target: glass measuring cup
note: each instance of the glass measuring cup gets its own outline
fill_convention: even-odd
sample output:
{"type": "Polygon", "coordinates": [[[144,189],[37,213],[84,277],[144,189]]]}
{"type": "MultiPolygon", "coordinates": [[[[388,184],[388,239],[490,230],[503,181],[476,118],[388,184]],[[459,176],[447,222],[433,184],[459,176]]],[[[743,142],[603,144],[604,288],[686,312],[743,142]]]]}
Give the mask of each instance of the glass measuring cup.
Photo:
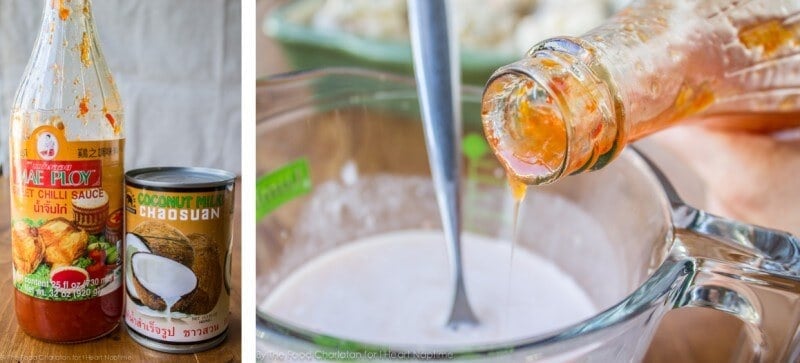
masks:
{"type": "MultiPolygon", "coordinates": [[[[268,361],[326,358],[455,358],[483,361],[563,360],[616,361],[641,360],[661,319],[669,310],[689,306],[712,308],[735,315],[746,323],[750,344],[742,346],[739,358],[764,361],[800,359],[798,324],[800,317],[800,251],[794,236],[712,216],[683,203],[657,168],[634,150],[628,150],[604,170],[570,177],[552,185],[529,189],[521,214],[518,244],[554,262],[585,290],[601,311],[595,316],[552,332],[497,344],[453,347],[444,351],[430,346],[387,346],[335,337],[323,332],[306,330],[257,309],[257,354],[268,361]],[[546,199],[576,208],[556,208],[546,199]]],[[[413,80],[381,73],[351,69],[328,69],[291,74],[262,81],[257,85],[257,174],[275,174],[276,170],[291,170],[279,188],[273,182],[268,205],[261,204],[257,235],[257,297],[260,301],[301,264],[349,241],[395,230],[439,228],[433,187],[390,182],[415,178],[430,181],[413,80]]],[[[491,154],[480,148],[480,90],[467,88],[462,96],[465,134],[464,227],[469,233],[511,239],[511,202],[502,169],[491,154]]],[[[268,185],[259,183],[259,198],[268,185]]]]}

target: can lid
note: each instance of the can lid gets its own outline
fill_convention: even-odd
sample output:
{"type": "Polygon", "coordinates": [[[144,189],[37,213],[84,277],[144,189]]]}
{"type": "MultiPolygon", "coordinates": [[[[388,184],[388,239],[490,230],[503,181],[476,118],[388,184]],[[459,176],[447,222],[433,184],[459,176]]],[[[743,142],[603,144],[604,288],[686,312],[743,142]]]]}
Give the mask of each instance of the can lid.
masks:
{"type": "Polygon", "coordinates": [[[131,170],[125,173],[126,182],[130,184],[146,187],[177,189],[192,189],[216,187],[224,186],[233,183],[236,177],[235,173],[217,169],[194,167],[152,167],[131,170]]]}

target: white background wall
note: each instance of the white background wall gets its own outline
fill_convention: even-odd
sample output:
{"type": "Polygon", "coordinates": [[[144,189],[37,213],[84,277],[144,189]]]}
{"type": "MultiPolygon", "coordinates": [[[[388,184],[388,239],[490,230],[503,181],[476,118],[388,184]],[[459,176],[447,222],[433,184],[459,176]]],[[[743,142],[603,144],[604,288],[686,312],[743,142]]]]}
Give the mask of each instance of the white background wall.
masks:
{"type": "MultiPolygon", "coordinates": [[[[125,109],[126,123],[126,169],[157,165],[202,166],[219,168],[241,173],[241,0],[93,0],[94,14],[104,54],[117,83],[125,109]]],[[[1,164],[7,164],[7,132],[11,103],[38,34],[44,3],[52,0],[0,0],[0,144],[1,164]]]]}

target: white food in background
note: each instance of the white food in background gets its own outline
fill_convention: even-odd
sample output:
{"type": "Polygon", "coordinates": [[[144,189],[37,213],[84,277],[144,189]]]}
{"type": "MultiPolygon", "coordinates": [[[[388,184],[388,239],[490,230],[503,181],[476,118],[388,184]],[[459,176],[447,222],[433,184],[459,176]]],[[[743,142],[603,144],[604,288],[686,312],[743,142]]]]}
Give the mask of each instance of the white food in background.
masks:
{"type": "MultiPolygon", "coordinates": [[[[489,50],[507,54],[521,55],[534,44],[544,39],[560,35],[577,36],[600,24],[609,15],[627,4],[630,0],[453,0],[457,28],[462,48],[477,50],[489,50]]],[[[344,32],[371,39],[399,41],[408,39],[406,0],[324,0],[309,21],[313,28],[328,32],[344,32]]]]}
{"type": "Polygon", "coordinates": [[[599,25],[607,18],[608,6],[604,1],[592,0],[540,0],[537,11],[532,14],[521,19],[514,34],[516,49],[526,52],[532,46],[539,41],[557,36],[578,36],[599,25]]]}
{"type": "Polygon", "coordinates": [[[453,2],[456,15],[456,24],[461,42],[461,46],[467,49],[490,49],[505,53],[514,53],[514,39],[512,35],[520,19],[535,10],[536,0],[519,0],[511,1],[507,0],[497,1],[473,0],[460,0],[453,2]]]}
{"type": "Polygon", "coordinates": [[[407,39],[408,31],[406,5],[406,0],[326,0],[311,19],[311,25],[318,30],[329,31],[342,31],[369,38],[388,40],[396,40],[407,39]]]}

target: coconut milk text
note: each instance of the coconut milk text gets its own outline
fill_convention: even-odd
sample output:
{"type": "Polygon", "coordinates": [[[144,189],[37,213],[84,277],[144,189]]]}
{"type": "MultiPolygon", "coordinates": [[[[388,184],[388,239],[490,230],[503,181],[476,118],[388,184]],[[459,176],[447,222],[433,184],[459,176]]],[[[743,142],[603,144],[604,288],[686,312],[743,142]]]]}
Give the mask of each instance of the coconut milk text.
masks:
{"type": "Polygon", "coordinates": [[[173,221],[206,221],[221,218],[220,208],[224,205],[224,194],[208,196],[169,196],[155,195],[143,192],[137,196],[138,208],[138,214],[153,219],[173,221]]]}

